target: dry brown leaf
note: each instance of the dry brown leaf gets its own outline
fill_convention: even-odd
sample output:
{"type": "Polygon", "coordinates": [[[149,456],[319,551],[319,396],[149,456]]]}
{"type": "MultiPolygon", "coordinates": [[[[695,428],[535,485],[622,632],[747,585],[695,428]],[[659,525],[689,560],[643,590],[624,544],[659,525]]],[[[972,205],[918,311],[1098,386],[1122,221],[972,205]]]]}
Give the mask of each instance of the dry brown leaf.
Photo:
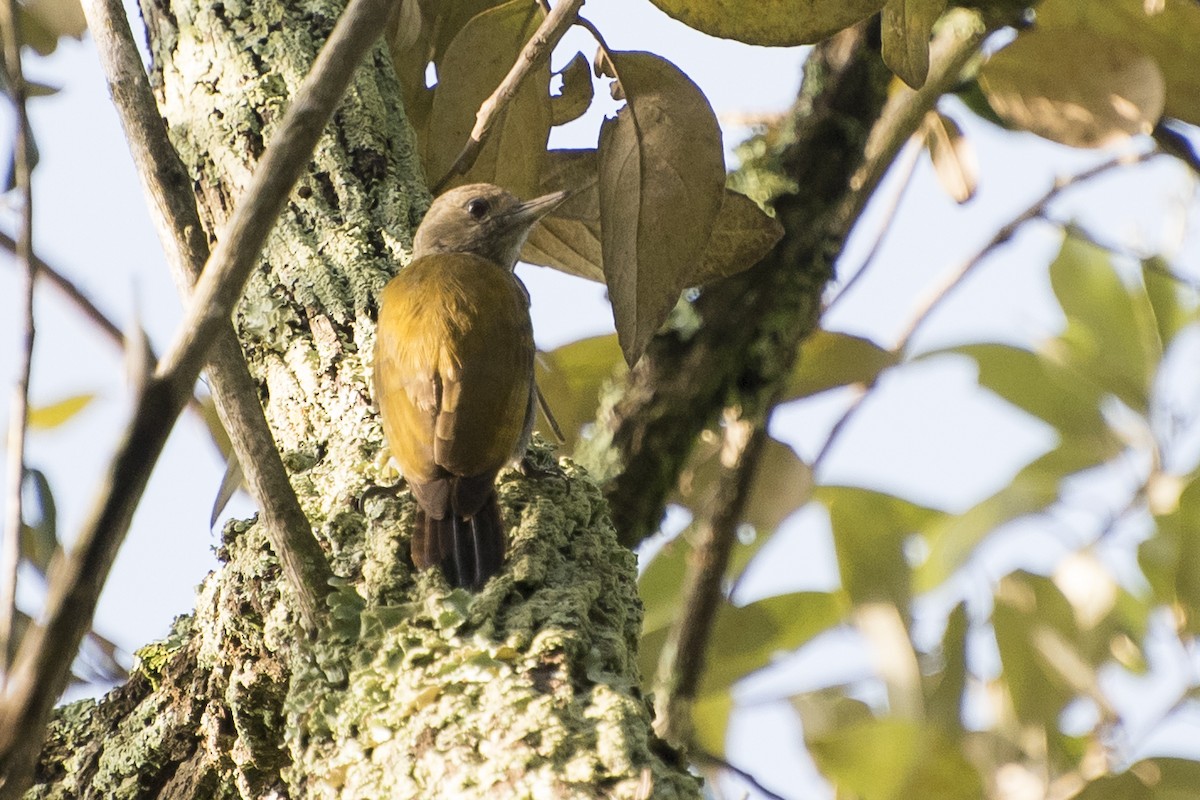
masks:
{"type": "Polygon", "coordinates": [[[561,76],[563,81],[560,93],[552,99],[552,124],[556,126],[563,125],[581,117],[592,103],[594,93],[589,62],[580,52],[557,74],[561,76]]]}
{"type": "Polygon", "coordinates": [[[941,186],[956,203],[963,204],[972,199],[976,193],[978,181],[978,163],[973,147],[954,120],[937,111],[930,111],[926,117],[925,130],[925,142],[938,180],[941,186]]]}
{"type": "Polygon", "coordinates": [[[627,361],[634,364],[685,288],[695,285],[704,250],[722,203],[725,173],[721,135],[714,112],[700,89],[678,68],[654,54],[637,52],[612,52],[608,56],[627,102],[615,118],[604,121],[599,142],[600,209],[603,265],[619,338],[627,361]]]}
{"type": "Polygon", "coordinates": [[[989,59],[980,74],[980,84],[994,110],[1011,126],[1024,129],[1060,143],[1078,147],[1104,147],[1120,142],[1138,133],[1149,133],[1163,113],[1166,87],[1156,62],[1132,44],[1081,29],[1029,30],[989,59]]]}
{"type": "Polygon", "coordinates": [[[782,225],[764,211],[750,198],[727,188],[723,195],[722,205],[713,227],[695,285],[701,285],[720,278],[729,277],[753,266],[767,254],[783,235],[782,225]]]}

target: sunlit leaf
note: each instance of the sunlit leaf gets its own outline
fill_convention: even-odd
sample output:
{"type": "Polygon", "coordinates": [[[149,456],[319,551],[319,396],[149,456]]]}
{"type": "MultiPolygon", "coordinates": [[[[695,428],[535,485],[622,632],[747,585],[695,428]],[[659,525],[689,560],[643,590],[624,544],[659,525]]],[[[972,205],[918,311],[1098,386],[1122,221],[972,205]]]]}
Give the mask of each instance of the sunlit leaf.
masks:
{"type": "Polygon", "coordinates": [[[715,114],[701,90],[677,67],[651,53],[617,52],[604,59],[605,68],[617,78],[619,93],[628,101],[615,118],[604,121],[600,135],[599,158],[601,232],[604,270],[623,353],[632,365],[677,302],[682,291],[695,284],[704,248],[721,206],[725,180],[723,148],[715,114]]]}
{"type": "Polygon", "coordinates": [[[888,67],[909,86],[919,89],[925,82],[929,68],[929,43],[934,24],[946,8],[946,0],[887,0],[881,15],[882,55],[888,67]]]}
{"type": "Polygon", "coordinates": [[[1154,319],[1163,349],[1167,348],[1182,329],[1198,320],[1196,297],[1195,292],[1183,290],[1179,282],[1169,274],[1169,266],[1158,258],[1151,258],[1144,263],[1142,273],[1147,296],[1154,314],[1154,319]]]}
{"type": "Polygon", "coordinates": [[[994,110],[1012,126],[1028,130],[1053,141],[1077,147],[1102,147],[1117,144],[1136,134],[1149,132],[1162,116],[1165,99],[1164,80],[1155,61],[1138,48],[1120,40],[1079,29],[1044,29],[1040,27],[1022,33],[1015,41],[991,57],[984,66],[979,80],[994,110]]]}
{"type": "Polygon", "coordinates": [[[884,0],[809,0],[799,3],[789,0],[757,0],[751,13],[740,0],[652,0],[661,10],[692,28],[716,37],[733,39],[750,44],[773,46],[787,46],[815,43],[840,30],[868,17],[884,6],[884,0]]]}
{"type": "Polygon", "coordinates": [[[1069,234],[1050,268],[1051,285],[1068,321],[1068,327],[1060,339],[1066,346],[1070,361],[1084,377],[1116,395],[1129,407],[1141,413],[1147,413],[1152,381],[1162,354],[1153,311],[1142,287],[1127,288],[1115,270],[1109,252],[1069,234]]]}
{"type": "Polygon", "coordinates": [[[233,455],[232,444],[216,409],[215,402],[211,396],[205,396],[200,401],[200,408],[205,426],[215,446],[222,457],[227,460],[233,455]]]}
{"type": "Polygon", "coordinates": [[[615,334],[610,334],[583,339],[540,354],[535,363],[537,381],[566,437],[565,448],[573,448],[583,426],[594,420],[601,389],[606,382],[620,376],[626,369],[615,334]]]}
{"type": "Polygon", "coordinates": [[[701,680],[702,693],[724,691],[736,681],[773,663],[776,656],[793,652],[819,634],[841,623],[847,610],[843,595],[820,592],[799,592],[764,599],[739,607],[724,602],[720,607],[709,642],[706,668],[701,680]]]}
{"type": "MultiPolygon", "coordinates": [[[[426,174],[436,181],[446,174],[467,142],[481,104],[495,91],[545,16],[539,6],[526,0],[512,0],[472,17],[455,36],[438,66],[438,82],[434,94],[425,149],[426,174]]],[[[551,124],[549,65],[545,65],[529,74],[504,110],[498,114],[487,140],[469,173],[453,177],[447,187],[476,182],[493,182],[522,197],[536,197],[543,158],[551,124]]]]}
{"type": "Polygon", "coordinates": [[[974,198],[978,185],[978,163],[973,147],[954,120],[938,111],[934,110],[927,115],[925,127],[925,141],[939,184],[956,203],[963,204],[974,198]]]}
{"type": "Polygon", "coordinates": [[[894,800],[909,775],[916,767],[921,753],[921,731],[918,723],[896,719],[873,719],[816,736],[805,736],[808,748],[822,774],[842,791],[865,800],[894,800]]]}
{"type": "Polygon", "coordinates": [[[941,668],[928,678],[929,688],[927,692],[926,707],[930,722],[939,727],[948,734],[955,735],[962,731],[962,710],[967,682],[967,643],[968,621],[965,603],[958,603],[947,617],[946,628],[938,652],[941,668]]]}
{"type": "Polygon", "coordinates": [[[31,429],[46,430],[58,427],[66,423],[90,404],[95,398],[95,394],[87,393],[72,396],[46,406],[34,407],[30,409],[28,423],[31,429]]]}
{"type": "Polygon", "coordinates": [[[577,54],[558,74],[562,79],[562,87],[558,95],[552,98],[551,104],[552,112],[552,125],[557,126],[573,121],[583,115],[591,104],[593,99],[593,90],[591,67],[588,59],[581,53],[577,54]]]}
{"type": "Polygon", "coordinates": [[[789,379],[784,395],[784,400],[793,400],[811,396],[830,389],[855,384],[871,385],[883,370],[898,363],[900,357],[867,339],[848,334],[817,329],[803,341],[794,371],[789,379]]]}
{"type": "Polygon", "coordinates": [[[1177,507],[1170,513],[1155,517],[1156,531],[1138,547],[1138,559],[1142,570],[1159,601],[1173,606],[1181,620],[1183,630],[1193,635],[1200,632],[1200,478],[1193,475],[1180,495],[1177,507]]]}
{"type": "Polygon", "coordinates": [[[1196,787],[1200,786],[1200,762],[1183,758],[1156,757],[1135,762],[1128,770],[1116,775],[1106,775],[1089,782],[1081,792],[1074,796],[1074,800],[1186,800],[1195,796],[1196,787]]]}
{"type": "Polygon", "coordinates": [[[733,698],[727,690],[700,695],[692,704],[691,711],[695,742],[704,753],[723,757],[725,750],[724,745],[730,717],[734,706],[733,698]]]}
{"type": "Polygon", "coordinates": [[[33,504],[25,503],[22,509],[23,521],[20,540],[20,555],[42,575],[46,575],[53,558],[61,547],[57,534],[57,506],[48,480],[42,470],[27,468],[25,474],[25,485],[31,489],[33,504]]]}
{"type": "Polygon", "coordinates": [[[1037,5],[1037,24],[1040,29],[1083,29],[1103,35],[1133,47],[1153,58],[1166,84],[1165,114],[1195,124],[1200,124],[1200,72],[1196,68],[1194,43],[1200,40],[1200,6],[1192,0],[1105,0],[1101,2],[1081,2],[1077,0],[1045,0],[1037,5]]]}

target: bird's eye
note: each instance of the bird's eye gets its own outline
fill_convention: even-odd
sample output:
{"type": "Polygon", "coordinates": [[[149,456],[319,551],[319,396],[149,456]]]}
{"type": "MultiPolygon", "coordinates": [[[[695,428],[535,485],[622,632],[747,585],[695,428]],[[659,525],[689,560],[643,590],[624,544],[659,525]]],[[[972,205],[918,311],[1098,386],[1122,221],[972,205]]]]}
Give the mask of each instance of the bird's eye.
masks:
{"type": "Polygon", "coordinates": [[[490,211],[490,206],[487,200],[482,198],[473,198],[467,204],[466,209],[469,215],[476,219],[482,219],[490,211]]]}

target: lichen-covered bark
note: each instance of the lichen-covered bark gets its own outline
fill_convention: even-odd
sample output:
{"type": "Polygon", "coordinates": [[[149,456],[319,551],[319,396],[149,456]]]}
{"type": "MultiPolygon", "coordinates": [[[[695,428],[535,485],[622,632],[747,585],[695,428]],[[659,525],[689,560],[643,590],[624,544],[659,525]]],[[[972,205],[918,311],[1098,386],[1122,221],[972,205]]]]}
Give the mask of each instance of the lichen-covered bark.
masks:
{"type": "MultiPolygon", "coordinates": [[[[635,651],[641,620],[632,555],[617,543],[603,497],[579,469],[538,448],[539,477],[502,475],[501,502],[516,531],[507,568],[478,595],[449,590],[438,575],[413,575],[406,556],[413,505],[385,467],[368,385],[375,295],[402,263],[428,198],[394,77],[382,42],[364,63],[277,226],[234,321],[298,495],[339,577],[330,627],[307,639],[297,628],[270,544],[254,522],[227,525],[221,550],[224,566],[204,580],[194,614],[178,622],[170,639],[143,649],[135,676],[104,699],[62,708],[53,723],[31,798],[209,798],[696,797],[698,783],[651,731],[649,705],[640,693],[635,651]]],[[[156,88],[174,142],[193,177],[203,219],[212,237],[229,214],[288,101],[342,9],[334,0],[279,2],[143,0],[156,88]]]]}

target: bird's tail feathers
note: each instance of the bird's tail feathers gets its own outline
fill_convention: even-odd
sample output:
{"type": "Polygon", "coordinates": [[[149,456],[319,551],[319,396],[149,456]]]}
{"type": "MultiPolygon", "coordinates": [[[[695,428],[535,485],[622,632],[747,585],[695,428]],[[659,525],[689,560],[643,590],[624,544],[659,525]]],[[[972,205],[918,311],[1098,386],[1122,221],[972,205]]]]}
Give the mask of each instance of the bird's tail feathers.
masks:
{"type": "Polygon", "coordinates": [[[475,591],[481,588],[491,576],[497,573],[503,565],[506,548],[506,532],[494,490],[474,514],[465,517],[449,512],[441,519],[435,518],[422,509],[414,535],[411,551],[414,564],[419,570],[436,566],[440,567],[450,584],[475,591]]]}

